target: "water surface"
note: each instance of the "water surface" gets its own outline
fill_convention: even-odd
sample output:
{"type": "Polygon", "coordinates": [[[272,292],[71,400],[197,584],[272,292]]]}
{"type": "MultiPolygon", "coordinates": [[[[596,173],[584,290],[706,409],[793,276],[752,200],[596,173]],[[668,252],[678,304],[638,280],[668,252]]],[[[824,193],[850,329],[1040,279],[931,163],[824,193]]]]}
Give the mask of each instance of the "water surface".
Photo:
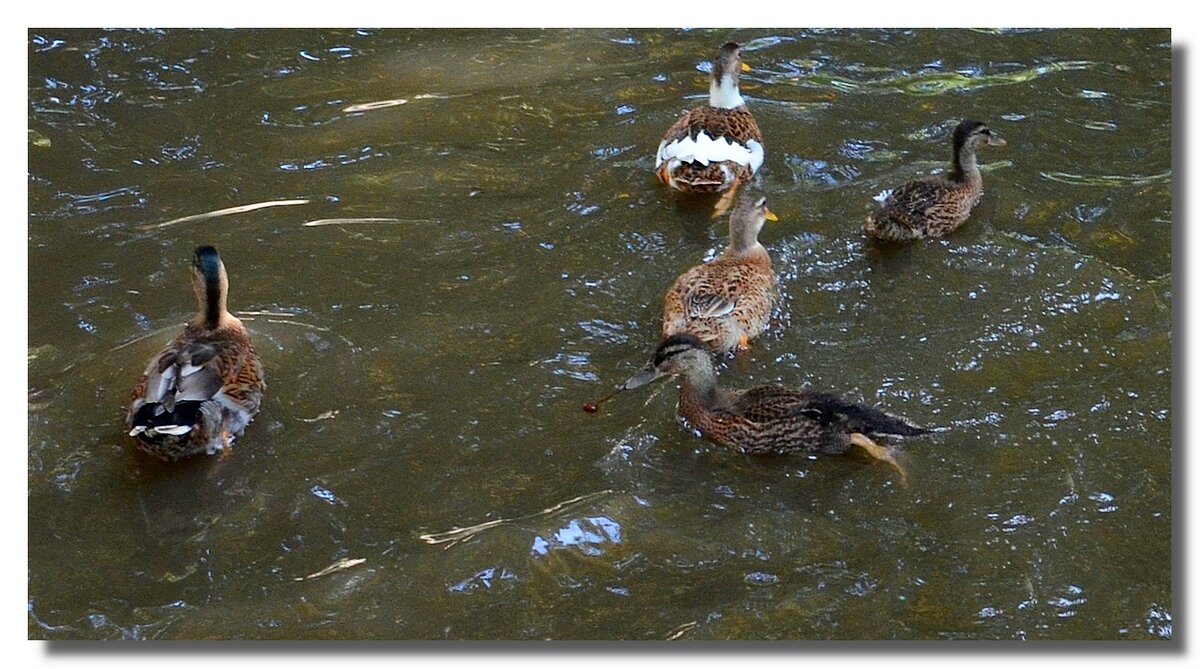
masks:
{"type": "Polygon", "coordinates": [[[1168,31],[555,30],[501,31],[109,31],[32,29],[29,33],[29,637],[40,638],[1146,639],[1171,637],[1171,51],[1168,31]],[[653,149],[679,111],[704,99],[708,58],[727,39],[746,43],[743,90],[767,140],[761,185],[782,220],[763,231],[785,294],[769,332],[721,373],[724,384],[782,383],[831,389],[948,431],[903,445],[910,481],[865,458],[749,458],[725,452],[679,425],[669,385],[613,401],[596,417],[579,411],[643,363],[656,341],[663,292],[677,274],[722,248],[726,225],[652,181],[653,149]],[[202,243],[218,246],[233,278],[229,305],[248,325],[268,371],[264,408],[230,458],[163,465],[132,454],[121,429],[129,391],[146,362],[195,310],[187,280],[191,249],[202,243]],[[950,129],[964,115],[986,120],[1009,144],[982,154],[986,196],[970,221],[951,237],[895,249],[865,244],[860,225],[879,190],[946,167],[950,129]],[[277,200],[307,201],[216,218],[161,224],[217,209],[277,200]],[[308,226],[331,219],[386,219],[308,226]],[[492,523],[457,536],[438,533],[492,523]]]}

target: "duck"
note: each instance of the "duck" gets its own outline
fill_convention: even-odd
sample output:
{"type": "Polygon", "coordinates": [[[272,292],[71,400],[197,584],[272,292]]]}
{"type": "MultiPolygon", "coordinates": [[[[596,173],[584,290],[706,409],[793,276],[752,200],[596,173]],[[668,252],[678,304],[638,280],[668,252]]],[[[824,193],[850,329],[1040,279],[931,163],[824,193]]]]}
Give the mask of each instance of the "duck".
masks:
{"type": "Polygon", "coordinates": [[[880,213],[867,217],[864,228],[867,234],[885,241],[903,242],[943,236],[953,231],[965,222],[982,195],[982,178],[977,162],[977,150],[984,146],[1002,147],[1008,143],[982,122],[968,119],[957,124],[952,137],[952,169],[948,176],[937,176],[908,182],[891,191],[883,202],[880,213]]]}
{"type": "Polygon", "coordinates": [[[732,197],[738,186],[754,175],[763,165],[764,150],[762,133],[739,90],[739,74],[750,69],[741,59],[739,44],[730,41],[719,48],[712,65],[708,104],[687,111],[666,131],[656,153],[655,170],[659,180],[673,189],[689,193],[726,193],[716,204],[714,217],[723,214],[733,203],[732,197]]]}
{"type": "Polygon", "coordinates": [[[850,401],[831,393],[805,389],[799,390],[773,385],[734,390],[720,388],[710,352],[698,338],[689,334],[678,334],[663,339],[646,366],[616,388],[618,392],[635,389],[667,377],[679,377],[679,414],[690,426],[715,443],[739,453],[755,455],[842,454],[855,445],[876,459],[891,464],[904,479],[907,473],[890,448],[873,441],[880,435],[911,437],[932,432],[903,418],[863,404],[850,401]]]}
{"type": "Polygon", "coordinates": [[[167,347],[150,360],[134,389],[126,418],[128,433],[138,450],[165,461],[172,461],[198,454],[229,456],[233,443],[259,412],[265,387],[262,365],[244,325],[227,310],[228,274],[217,249],[208,245],[195,248],[192,273],[192,285],[199,311],[167,347]]]}
{"type": "Polygon", "coordinates": [[[777,289],[777,282],[768,252],[758,240],[758,235],[766,221],[778,221],[778,217],[768,209],[765,197],[754,197],[748,193],[741,197],[729,217],[729,243],[719,256],[710,262],[692,267],[678,277],[665,294],[661,332],[662,338],[684,333],[696,336],[711,352],[725,354],[748,349],[750,340],[763,332],[767,326],[777,289]]]}

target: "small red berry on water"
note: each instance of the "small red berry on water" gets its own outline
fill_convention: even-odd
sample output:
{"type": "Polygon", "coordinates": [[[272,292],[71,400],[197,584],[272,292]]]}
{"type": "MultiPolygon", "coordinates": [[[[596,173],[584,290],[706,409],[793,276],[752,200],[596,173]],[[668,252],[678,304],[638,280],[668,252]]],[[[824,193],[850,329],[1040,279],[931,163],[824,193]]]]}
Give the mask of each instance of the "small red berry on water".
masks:
{"type": "Polygon", "coordinates": [[[592,402],[588,402],[583,405],[583,410],[588,413],[594,413],[598,412],[599,408],[597,404],[592,402]]]}

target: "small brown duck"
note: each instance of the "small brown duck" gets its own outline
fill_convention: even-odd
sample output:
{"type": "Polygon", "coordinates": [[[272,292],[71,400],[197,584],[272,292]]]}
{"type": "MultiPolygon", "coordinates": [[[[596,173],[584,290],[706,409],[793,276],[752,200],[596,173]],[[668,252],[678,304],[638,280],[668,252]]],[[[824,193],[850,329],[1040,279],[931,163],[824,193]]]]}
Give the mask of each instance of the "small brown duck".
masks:
{"type": "Polygon", "coordinates": [[[766,198],[744,194],[730,216],[728,247],[712,262],[694,266],[678,277],[665,296],[661,337],[684,333],[695,334],[711,352],[724,353],[747,349],[750,340],[763,332],[767,326],[776,291],[776,278],[771,266],[770,255],[756,238],[767,220],[777,221],[778,217],[766,207],[766,198]]]}
{"type": "Polygon", "coordinates": [[[982,122],[964,119],[955,129],[953,136],[953,154],[952,171],[948,177],[939,176],[908,182],[893,190],[886,198],[878,215],[867,216],[864,228],[869,235],[888,241],[908,241],[941,236],[953,231],[965,221],[982,195],[982,180],[976,159],[976,152],[983,145],[1002,147],[1007,142],[995,134],[982,122]]]}
{"type": "Polygon", "coordinates": [[[762,134],[739,91],[738,81],[740,72],[751,69],[741,61],[739,44],[731,42],[721,45],[713,62],[708,104],[688,111],[666,131],[656,153],[655,169],[660,181],[679,191],[694,193],[726,193],[716,205],[716,216],[724,213],[733,203],[733,196],[739,185],[756,173],[763,163],[764,151],[762,134]]]}
{"type": "Polygon", "coordinates": [[[201,246],[194,251],[193,288],[199,307],[198,313],[168,347],[152,359],[134,389],[126,420],[130,435],[139,449],[158,458],[170,461],[199,453],[229,455],[233,441],[240,435],[258,412],[265,386],[261,364],[242,322],[227,311],[228,275],[217,250],[211,246],[201,246]]]}
{"type": "Polygon", "coordinates": [[[829,393],[772,386],[762,386],[741,390],[728,390],[718,387],[716,373],[711,357],[701,341],[692,335],[673,335],[662,341],[650,362],[640,371],[618,387],[618,391],[634,389],[665,377],[678,375],[680,379],[679,413],[693,427],[718,444],[746,454],[798,454],[809,453],[842,454],[852,446],[859,446],[872,456],[893,465],[904,478],[905,472],[888,447],[877,444],[870,437],[877,435],[916,436],[931,432],[904,419],[865,405],[851,402],[829,393]]]}

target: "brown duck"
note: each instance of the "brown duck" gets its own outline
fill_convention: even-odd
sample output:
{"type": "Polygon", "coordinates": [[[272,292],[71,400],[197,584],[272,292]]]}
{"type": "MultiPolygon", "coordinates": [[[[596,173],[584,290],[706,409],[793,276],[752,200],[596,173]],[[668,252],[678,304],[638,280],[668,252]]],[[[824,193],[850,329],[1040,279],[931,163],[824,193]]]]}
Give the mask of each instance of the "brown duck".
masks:
{"type": "Polygon", "coordinates": [[[757,238],[766,220],[779,220],[766,206],[766,198],[744,195],[730,216],[728,247],[711,262],[693,267],[678,277],[665,296],[661,337],[684,333],[695,335],[710,351],[724,353],[747,348],[750,340],[763,332],[767,326],[776,290],[776,280],[768,253],[757,238]]]}
{"type": "Polygon", "coordinates": [[[259,410],[265,386],[261,364],[242,322],[227,311],[228,276],[217,250],[211,246],[201,246],[194,252],[193,287],[200,310],[169,346],[152,359],[134,389],[126,420],[130,435],[139,449],[162,460],[173,460],[199,453],[229,455],[234,439],[240,436],[259,410]]]}
{"type": "Polygon", "coordinates": [[[718,444],[746,454],[842,454],[852,446],[858,446],[877,459],[890,463],[905,477],[905,472],[888,447],[877,444],[871,438],[877,435],[916,436],[931,432],[904,419],[865,405],[851,402],[829,393],[807,390],[795,390],[777,386],[762,386],[741,390],[728,390],[718,387],[716,372],[709,353],[698,339],[690,335],[675,335],[662,341],[648,365],[621,385],[617,390],[630,390],[669,376],[680,376],[679,414],[693,427],[718,444]]]}
{"type": "Polygon", "coordinates": [[[893,190],[883,203],[882,211],[867,218],[864,228],[869,235],[888,241],[907,241],[941,236],[953,231],[965,221],[982,195],[982,179],[975,155],[981,146],[1004,146],[1006,142],[994,133],[982,122],[964,119],[953,132],[953,160],[951,173],[946,177],[939,176],[908,182],[893,190]]]}
{"type": "Polygon", "coordinates": [[[739,185],[756,173],[763,163],[764,152],[762,135],[739,90],[738,83],[739,73],[751,69],[741,61],[739,44],[729,42],[720,47],[713,63],[708,104],[688,111],[666,132],[656,154],[655,170],[660,180],[674,189],[691,193],[727,193],[717,204],[717,216],[727,210],[733,203],[733,196],[739,185]]]}

